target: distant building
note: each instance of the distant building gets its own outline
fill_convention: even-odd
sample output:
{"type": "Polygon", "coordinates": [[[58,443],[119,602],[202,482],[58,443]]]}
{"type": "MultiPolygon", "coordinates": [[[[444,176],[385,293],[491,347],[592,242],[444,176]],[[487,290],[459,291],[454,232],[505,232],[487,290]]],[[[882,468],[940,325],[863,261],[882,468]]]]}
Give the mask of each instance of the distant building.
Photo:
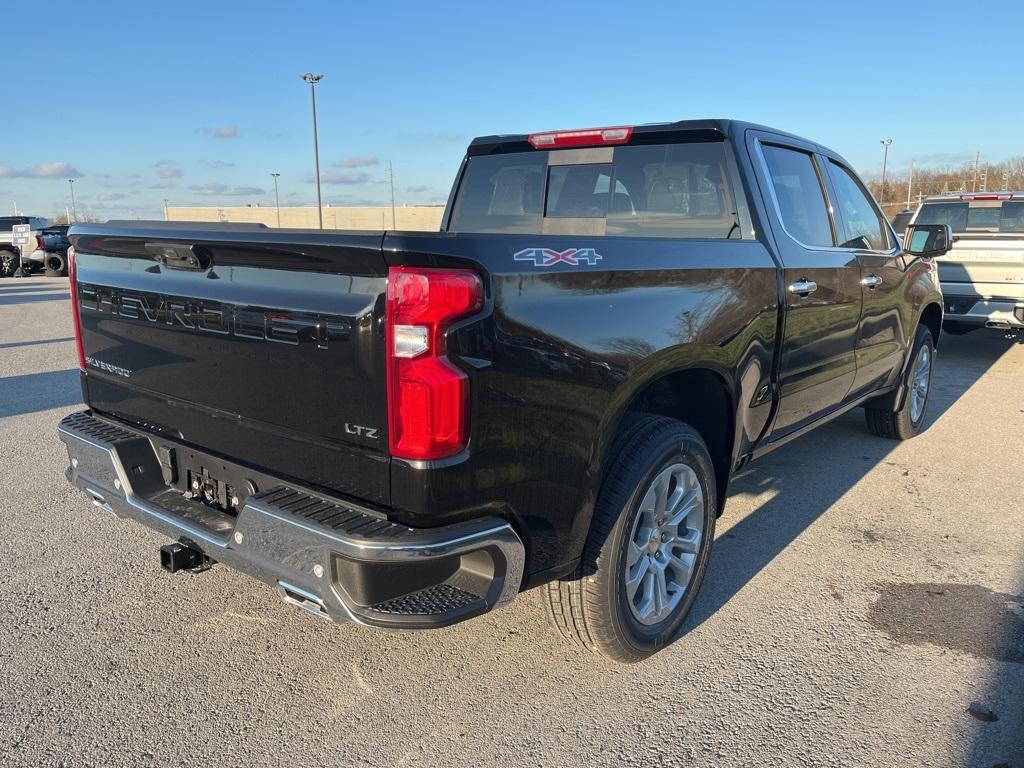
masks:
{"type": "MultiPolygon", "coordinates": [[[[439,231],[443,212],[444,206],[404,206],[394,208],[394,223],[390,206],[380,207],[342,207],[324,206],[323,211],[323,225],[325,229],[431,231],[439,231]]],[[[171,221],[217,221],[247,223],[263,223],[270,227],[278,227],[277,209],[273,206],[222,206],[218,207],[166,207],[166,218],[171,221]]],[[[317,207],[282,207],[280,209],[280,227],[285,228],[318,228],[317,207]]]]}

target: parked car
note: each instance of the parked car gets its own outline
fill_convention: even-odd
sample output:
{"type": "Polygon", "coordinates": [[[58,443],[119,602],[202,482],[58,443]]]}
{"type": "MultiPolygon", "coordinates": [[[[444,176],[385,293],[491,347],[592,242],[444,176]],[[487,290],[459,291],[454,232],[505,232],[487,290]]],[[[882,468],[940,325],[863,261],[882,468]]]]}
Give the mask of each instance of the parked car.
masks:
{"type": "Polygon", "coordinates": [[[1024,192],[1005,191],[931,196],[924,201],[912,223],[949,225],[955,235],[952,249],[937,261],[945,304],[944,330],[955,335],[982,328],[999,329],[1011,338],[1024,338],[1024,192]]]}
{"type": "Polygon", "coordinates": [[[894,231],[901,243],[907,226],[910,222],[916,210],[908,208],[900,211],[894,216],[891,223],[894,231]]]}
{"type": "Polygon", "coordinates": [[[15,216],[0,216],[0,277],[13,277],[20,269],[22,262],[22,254],[36,249],[39,244],[37,231],[47,226],[46,218],[16,215],[15,216]],[[30,246],[15,245],[14,225],[30,225],[29,241],[30,246]]]}
{"type": "Polygon", "coordinates": [[[860,405],[872,434],[904,440],[924,429],[943,303],[932,259],[947,251],[950,232],[944,224],[910,227],[911,250],[904,250],[859,178],[839,155],[805,139],[749,123],[715,120],[478,138],[469,145],[439,232],[270,231],[252,226],[116,222],[72,227],[72,304],[86,410],[63,419],[58,431],[70,455],[69,480],[104,511],[139,521],[174,540],[160,551],[164,569],[198,571],[218,561],[272,585],[287,603],[322,618],[390,629],[436,628],[481,615],[533,587],[543,587],[554,624],[567,638],[619,661],[637,661],[670,643],[697,597],[733,472],[765,453],[860,405]]]}
{"type": "Polygon", "coordinates": [[[48,277],[56,277],[67,276],[67,254],[70,244],[67,236],[69,225],[58,225],[41,228],[37,233],[35,249],[26,257],[22,259],[22,271],[26,276],[37,270],[43,270],[48,277]]]}

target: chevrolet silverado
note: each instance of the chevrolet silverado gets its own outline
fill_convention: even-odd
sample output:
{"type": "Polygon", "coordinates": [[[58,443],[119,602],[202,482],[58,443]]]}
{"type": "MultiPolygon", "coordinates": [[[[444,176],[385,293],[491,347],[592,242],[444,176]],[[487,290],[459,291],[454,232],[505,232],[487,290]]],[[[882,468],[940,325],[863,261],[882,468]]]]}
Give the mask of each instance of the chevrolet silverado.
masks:
{"type": "Polygon", "coordinates": [[[945,223],[909,227],[904,248],[848,162],[824,146],[774,129],[726,119],[475,138],[467,149],[438,233],[271,230],[254,225],[117,222],[72,227],[71,295],[85,410],[63,419],[58,430],[71,458],[67,478],[105,512],[141,522],[172,540],[159,552],[164,569],[200,572],[217,562],[242,570],[276,589],[284,601],[317,617],[389,629],[436,628],[479,616],[533,587],[542,587],[555,628],[582,646],[622,662],[643,659],[676,638],[701,586],[732,475],[757,457],[858,406],[865,408],[867,429],[885,438],[906,439],[923,429],[944,305],[933,260],[947,251],[952,235],[945,223]]]}

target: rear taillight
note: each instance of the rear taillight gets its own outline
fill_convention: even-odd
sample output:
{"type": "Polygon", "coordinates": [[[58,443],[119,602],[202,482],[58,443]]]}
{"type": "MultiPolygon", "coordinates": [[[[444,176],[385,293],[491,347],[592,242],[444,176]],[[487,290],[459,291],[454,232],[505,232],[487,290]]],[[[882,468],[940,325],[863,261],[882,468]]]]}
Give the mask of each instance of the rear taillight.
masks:
{"type": "Polygon", "coordinates": [[[69,247],[67,254],[67,259],[73,326],[79,367],[82,371],[86,370],[81,324],[79,311],[78,288],[75,261],[75,252],[73,247],[69,247]]]}
{"type": "Polygon", "coordinates": [[[45,243],[43,237],[36,235],[36,250],[45,250],[45,243]]]}
{"type": "Polygon", "coordinates": [[[559,131],[529,134],[528,139],[529,143],[536,149],[568,147],[575,147],[625,143],[629,141],[633,129],[632,125],[613,127],[566,131],[559,131]]]}
{"type": "Polygon", "coordinates": [[[445,333],[452,322],[477,310],[482,306],[482,287],[480,277],[471,271],[393,267],[389,270],[387,290],[387,385],[389,412],[389,449],[393,456],[415,460],[438,459],[456,454],[467,445],[469,431],[469,380],[465,373],[454,366],[446,356],[445,333]]]}

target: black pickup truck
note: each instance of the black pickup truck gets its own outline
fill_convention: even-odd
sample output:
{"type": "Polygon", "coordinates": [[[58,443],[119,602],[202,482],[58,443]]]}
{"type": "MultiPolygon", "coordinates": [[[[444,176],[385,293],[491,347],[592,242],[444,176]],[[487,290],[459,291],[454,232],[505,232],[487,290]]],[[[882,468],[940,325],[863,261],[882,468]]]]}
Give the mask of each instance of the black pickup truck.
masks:
{"type": "Polygon", "coordinates": [[[72,300],[86,410],[64,419],[58,429],[71,457],[68,478],[106,512],[140,521],[174,540],[160,551],[165,569],[200,571],[219,561],[274,586],[286,602],[325,619],[398,629],[442,627],[486,612],[542,584],[555,626],[585,647],[625,662],[644,658],[676,636],[698,593],[733,473],[761,454],[859,405],[866,408],[868,430],[887,438],[909,438],[923,427],[943,306],[932,258],[945,252],[952,238],[946,225],[910,227],[904,248],[847,162],[816,143],[760,126],[725,119],[479,138],[470,143],[438,233],[270,230],[258,226],[114,222],[72,228],[72,300]]]}

